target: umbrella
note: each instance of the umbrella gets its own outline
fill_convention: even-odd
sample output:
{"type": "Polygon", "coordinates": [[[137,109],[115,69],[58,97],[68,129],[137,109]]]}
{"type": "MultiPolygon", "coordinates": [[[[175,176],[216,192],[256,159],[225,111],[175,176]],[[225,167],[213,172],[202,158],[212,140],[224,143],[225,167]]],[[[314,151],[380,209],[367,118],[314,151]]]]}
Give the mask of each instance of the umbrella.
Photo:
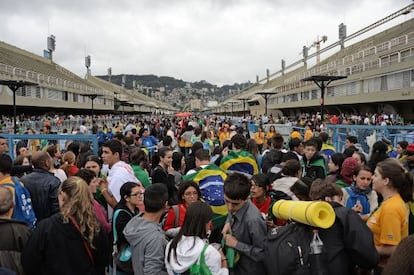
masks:
{"type": "Polygon", "coordinates": [[[176,114],[174,114],[174,117],[187,117],[192,116],[192,113],[190,112],[180,112],[176,114]]]}

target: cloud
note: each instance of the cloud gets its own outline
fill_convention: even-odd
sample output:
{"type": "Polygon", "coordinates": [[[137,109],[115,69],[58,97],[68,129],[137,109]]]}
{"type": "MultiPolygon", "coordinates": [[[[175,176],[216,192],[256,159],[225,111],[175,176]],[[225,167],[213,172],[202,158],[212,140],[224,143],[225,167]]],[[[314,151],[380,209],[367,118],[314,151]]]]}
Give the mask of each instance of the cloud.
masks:
{"type": "Polygon", "coordinates": [[[34,0],[20,1],[2,0],[0,4],[0,14],[3,23],[0,27],[1,40],[40,55],[45,47],[47,35],[52,34],[56,35],[56,50],[54,57],[56,62],[77,74],[83,76],[85,72],[84,59],[85,55],[92,55],[92,74],[106,74],[108,67],[112,67],[113,74],[147,74],[166,75],[189,81],[205,80],[218,85],[250,80],[255,82],[255,76],[264,77],[267,67],[272,72],[280,69],[280,59],[285,59],[288,64],[301,58],[300,54],[303,45],[311,45],[318,35],[328,35],[328,44],[337,41],[337,26],[342,22],[347,24],[349,34],[360,29],[409,4],[409,0],[352,0],[348,1],[328,0],[303,1],[295,0],[285,1],[275,0],[142,0],[138,1],[128,0],[111,1],[107,0],[34,0]]]}

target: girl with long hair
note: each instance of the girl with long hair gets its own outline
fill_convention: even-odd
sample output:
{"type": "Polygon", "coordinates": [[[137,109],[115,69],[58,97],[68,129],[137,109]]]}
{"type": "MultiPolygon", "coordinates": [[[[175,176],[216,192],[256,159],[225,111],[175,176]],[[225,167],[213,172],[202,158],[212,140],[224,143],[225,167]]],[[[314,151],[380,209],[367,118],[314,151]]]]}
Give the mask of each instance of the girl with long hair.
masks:
{"type": "Polygon", "coordinates": [[[162,183],[166,185],[168,189],[168,194],[169,200],[168,198],[169,205],[173,205],[177,204],[177,190],[175,184],[174,169],[172,166],[172,158],[173,152],[170,148],[166,147],[161,147],[157,153],[158,165],[154,168],[152,176],[152,184],[158,183],[162,183]]]}
{"type": "Polygon", "coordinates": [[[90,170],[82,168],[76,174],[76,176],[82,178],[87,184],[89,188],[95,213],[98,220],[101,224],[106,233],[110,233],[111,231],[111,227],[107,219],[107,213],[105,209],[94,199],[93,195],[96,191],[97,187],[99,183],[99,179],[96,177],[94,172],[90,170]]]}
{"type": "Polygon", "coordinates": [[[94,211],[91,197],[88,186],[85,181],[78,177],[70,177],[61,184],[58,197],[60,209],[60,212],[39,222],[31,237],[24,248],[22,256],[22,263],[26,274],[94,274],[105,274],[105,267],[108,263],[108,256],[110,252],[108,240],[97,219],[94,211]]]}
{"type": "Polygon", "coordinates": [[[163,226],[163,230],[166,231],[167,236],[174,237],[178,233],[178,229],[182,226],[189,204],[190,205],[196,201],[200,200],[201,196],[201,192],[199,188],[198,184],[192,181],[186,181],[181,183],[178,192],[178,197],[179,201],[177,205],[170,208],[167,214],[165,222],[163,226]]]}
{"type": "Polygon", "coordinates": [[[62,161],[63,163],[60,168],[66,173],[67,177],[70,177],[75,175],[79,170],[79,169],[75,164],[76,157],[74,153],[72,151],[68,151],[64,153],[62,157],[62,161]]]}
{"type": "Polygon", "coordinates": [[[208,232],[212,226],[212,219],[213,213],[209,205],[200,201],[196,201],[189,206],[184,221],[183,225],[175,238],[168,243],[165,252],[165,262],[168,274],[172,275],[177,273],[186,274],[192,265],[196,263],[204,250],[205,262],[212,274],[216,274],[221,275],[228,274],[227,261],[222,251],[217,249],[211,245],[207,244],[204,240],[208,238],[208,232]]]}
{"type": "MultiPolygon", "coordinates": [[[[142,186],[136,183],[132,182],[125,182],[121,187],[120,191],[121,199],[117,205],[114,210],[114,218],[116,215],[115,224],[112,225],[116,229],[113,233],[115,237],[115,232],[116,230],[117,243],[116,241],[118,251],[121,251],[128,243],[124,236],[123,231],[128,222],[136,215],[140,212],[138,207],[143,204],[143,190],[142,186]]],[[[122,270],[122,267],[117,266],[117,274],[121,275],[129,273],[125,270],[122,270]]]]}
{"type": "Polygon", "coordinates": [[[90,154],[91,155],[86,155],[84,159],[81,167],[90,170],[94,172],[97,178],[99,178],[99,185],[94,193],[94,197],[104,208],[104,209],[108,211],[108,204],[113,208],[116,206],[117,202],[115,198],[112,194],[108,192],[108,183],[107,178],[101,171],[103,163],[100,157],[96,155],[90,154]]]}
{"type": "Polygon", "coordinates": [[[366,223],[373,233],[374,237],[374,242],[381,259],[378,269],[382,269],[402,239],[408,235],[408,225],[409,209],[406,202],[413,201],[413,176],[406,170],[402,166],[398,160],[394,159],[387,159],[377,164],[372,178],[373,186],[373,190],[382,195],[383,201],[380,206],[371,216],[366,223]]]}

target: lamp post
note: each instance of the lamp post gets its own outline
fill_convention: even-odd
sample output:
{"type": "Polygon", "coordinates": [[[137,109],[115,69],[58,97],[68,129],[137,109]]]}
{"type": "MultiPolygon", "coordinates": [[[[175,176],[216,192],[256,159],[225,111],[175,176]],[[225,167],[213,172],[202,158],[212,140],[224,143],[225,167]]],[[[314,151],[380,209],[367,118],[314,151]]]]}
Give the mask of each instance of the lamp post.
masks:
{"type": "Polygon", "coordinates": [[[102,96],[98,94],[81,94],[81,96],[85,96],[90,98],[91,100],[91,106],[92,118],[92,122],[94,118],[94,101],[98,96],[102,96]]]}
{"type": "Polygon", "coordinates": [[[234,103],[237,103],[239,101],[235,101],[231,100],[232,101],[228,101],[228,104],[231,104],[231,116],[234,117],[234,108],[233,110],[234,103]]]}
{"type": "Polygon", "coordinates": [[[268,108],[267,106],[269,97],[272,95],[276,94],[276,92],[268,91],[264,91],[256,93],[256,94],[262,95],[265,100],[265,115],[268,116],[268,108]]]}
{"type": "Polygon", "coordinates": [[[347,76],[342,76],[322,75],[315,75],[317,76],[312,76],[302,79],[302,81],[313,81],[321,90],[321,97],[320,101],[321,109],[321,120],[323,123],[324,119],[324,105],[325,91],[329,84],[333,81],[334,81],[347,78],[347,76]]]}
{"type": "Polygon", "coordinates": [[[237,99],[241,100],[243,103],[243,118],[245,119],[246,118],[245,115],[245,104],[248,99],[249,101],[249,98],[247,97],[245,98],[241,97],[237,99]]]}
{"type": "Polygon", "coordinates": [[[32,86],[36,86],[39,84],[32,82],[25,81],[5,80],[0,80],[0,85],[4,85],[9,87],[13,94],[13,121],[14,129],[13,133],[16,134],[17,128],[16,118],[17,114],[16,97],[16,91],[21,87],[32,86]]]}

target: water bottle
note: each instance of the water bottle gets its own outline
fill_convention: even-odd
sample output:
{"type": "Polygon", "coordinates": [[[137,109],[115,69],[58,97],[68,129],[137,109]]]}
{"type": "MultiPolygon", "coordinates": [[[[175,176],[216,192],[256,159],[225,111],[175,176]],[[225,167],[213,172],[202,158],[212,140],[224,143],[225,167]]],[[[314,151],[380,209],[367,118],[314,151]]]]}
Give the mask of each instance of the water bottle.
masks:
{"type": "Polygon", "coordinates": [[[312,240],[310,244],[310,260],[312,275],[328,275],[328,259],[326,251],[323,243],[318,234],[318,230],[314,228],[313,232],[313,236],[312,240]]]}

